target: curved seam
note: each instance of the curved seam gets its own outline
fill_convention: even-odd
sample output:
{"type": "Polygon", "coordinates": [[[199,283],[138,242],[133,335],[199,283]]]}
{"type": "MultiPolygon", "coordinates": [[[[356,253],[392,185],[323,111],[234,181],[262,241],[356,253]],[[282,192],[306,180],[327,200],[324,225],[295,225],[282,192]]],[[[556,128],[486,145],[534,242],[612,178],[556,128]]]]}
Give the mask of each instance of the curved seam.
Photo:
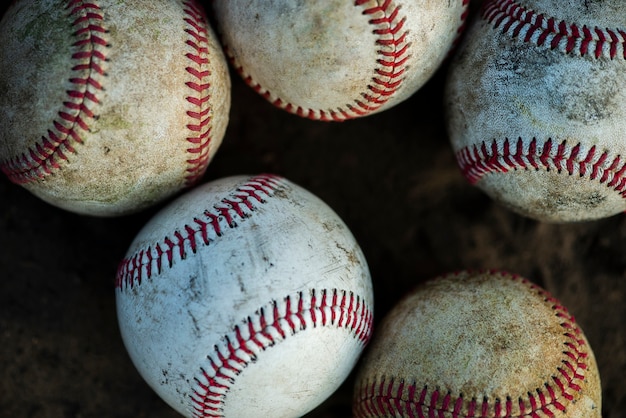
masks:
{"type": "Polygon", "coordinates": [[[331,110],[305,108],[285,101],[280,98],[272,99],[273,94],[247,73],[245,68],[239,64],[225,42],[224,49],[232,65],[250,87],[274,105],[291,113],[310,119],[326,121],[341,121],[366,115],[380,108],[400,89],[406,69],[406,63],[409,58],[408,50],[410,45],[407,40],[408,31],[404,27],[407,18],[399,14],[401,6],[396,6],[392,0],[378,0],[374,2],[376,6],[366,6],[373,0],[355,0],[354,6],[364,8],[362,14],[370,17],[368,23],[374,27],[373,32],[377,37],[376,44],[378,58],[376,62],[379,67],[375,69],[371,82],[361,94],[361,98],[357,98],[343,108],[339,107],[331,110]]]}
{"type": "Polygon", "coordinates": [[[185,150],[191,155],[186,161],[188,165],[185,177],[185,185],[190,186],[197,182],[205,172],[209,163],[210,155],[212,123],[210,100],[211,98],[210,91],[212,87],[209,78],[212,72],[207,68],[210,63],[208,44],[208,30],[205,13],[201,5],[192,0],[183,2],[185,16],[184,21],[189,25],[185,32],[191,36],[185,43],[195,51],[184,55],[190,60],[190,66],[186,67],[188,74],[192,76],[192,80],[185,83],[194,95],[185,98],[196,109],[187,111],[187,115],[191,118],[192,122],[186,126],[190,132],[190,136],[186,138],[190,146],[185,150]]]}
{"type": "Polygon", "coordinates": [[[493,140],[489,141],[483,141],[479,144],[465,147],[456,152],[456,158],[464,176],[471,184],[475,184],[487,174],[496,173],[504,174],[512,170],[538,170],[543,169],[571,175],[577,174],[581,177],[587,177],[591,180],[597,180],[600,184],[604,184],[624,197],[626,186],[626,163],[620,155],[611,156],[607,150],[601,151],[594,145],[585,152],[580,143],[570,147],[564,139],[560,144],[551,138],[543,142],[534,137],[531,141],[524,140],[520,137],[516,141],[506,138],[502,141],[493,140]]]}
{"type": "Polygon", "coordinates": [[[612,59],[619,58],[626,59],[626,31],[620,28],[606,29],[584,25],[582,27],[575,23],[569,23],[524,7],[514,0],[490,0],[483,5],[482,17],[497,29],[501,29],[502,33],[506,33],[513,37],[538,46],[546,46],[553,50],[560,50],[568,54],[577,53],[581,56],[591,56],[597,59],[603,57],[612,59]]]}
{"type": "Polygon", "coordinates": [[[126,257],[121,261],[116,274],[115,287],[122,291],[141,285],[144,280],[148,280],[159,274],[166,269],[172,268],[176,260],[184,260],[190,254],[196,253],[199,248],[210,245],[230,229],[236,228],[239,222],[251,216],[258,206],[267,203],[266,198],[272,197],[277,191],[286,187],[279,176],[263,174],[251,178],[224,197],[210,209],[198,214],[182,226],[171,232],[158,242],[137,250],[131,255],[126,257]]]}
{"type": "Polygon", "coordinates": [[[451,57],[455,52],[461,41],[465,32],[467,25],[467,21],[469,16],[470,10],[469,8],[470,0],[462,0],[462,12],[460,16],[460,22],[458,28],[457,26],[456,35],[448,51],[447,58],[451,57]]]}
{"type": "Polygon", "coordinates": [[[286,296],[280,303],[274,301],[258,309],[253,316],[249,316],[240,323],[228,334],[223,336],[206,358],[205,366],[200,368],[191,397],[194,418],[224,417],[223,408],[230,389],[235,385],[237,378],[246,367],[255,362],[262,352],[288,338],[310,328],[333,326],[340,329],[347,329],[362,346],[366,345],[371,337],[373,317],[372,310],[367,306],[363,297],[350,291],[335,289],[312,289],[308,291],[286,296]]]}
{"type": "Polygon", "coordinates": [[[379,416],[389,412],[405,413],[411,417],[441,416],[444,412],[454,418],[513,418],[536,417],[539,411],[551,417],[557,411],[565,412],[567,408],[566,403],[575,399],[572,393],[581,392],[587,366],[585,361],[589,355],[585,350],[586,343],[581,337],[582,331],[576,324],[574,318],[562,304],[547,291],[518,275],[508,274],[493,270],[488,272],[492,274],[501,274],[525,285],[546,303],[551,305],[556,317],[562,321],[563,334],[565,338],[561,366],[557,366],[552,377],[552,382],[544,382],[544,386],[536,388],[534,393],[521,394],[517,399],[507,396],[506,400],[496,399],[492,402],[485,396],[481,401],[473,398],[466,402],[462,394],[454,396],[449,392],[443,392],[437,387],[432,391],[425,385],[421,389],[414,383],[399,382],[394,392],[396,383],[392,377],[387,383],[384,377],[379,382],[375,381],[370,384],[363,384],[356,393],[355,413],[357,417],[379,416]],[[515,400],[520,414],[513,414],[515,400]]]}
{"type": "Polygon", "coordinates": [[[78,39],[71,45],[76,49],[71,55],[74,65],[70,71],[77,74],[69,79],[72,86],[67,92],[67,97],[46,135],[20,155],[2,162],[0,168],[13,183],[24,184],[40,180],[61,168],[60,163],[68,160],[67,153],[75,153],[75,144],[84,144],[80,131],[89,131],[89,120],[99,117],[92,111],[92,106],[100,103],[96,93],[104,87],[95,76],[106,76],[102,63],[107,61],[105,54],[98,50],[98,46],[103,47],[111,46],[101,35],[109,33],[102,25],[103,14],[98,4],[74,0],[68,2],[65,9],[69,9],[69,17],[73,18],[72,25],[74,29],[73,36],[78,39]]]}

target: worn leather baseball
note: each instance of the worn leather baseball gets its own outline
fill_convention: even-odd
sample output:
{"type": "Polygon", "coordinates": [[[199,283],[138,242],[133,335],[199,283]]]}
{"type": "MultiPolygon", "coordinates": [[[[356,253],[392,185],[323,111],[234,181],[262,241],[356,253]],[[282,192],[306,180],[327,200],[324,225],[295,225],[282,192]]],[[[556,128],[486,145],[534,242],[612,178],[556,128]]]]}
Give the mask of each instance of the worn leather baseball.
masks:
{"type": "Polygon", "coordinates": [[[195,183],[203,174],[221,142],[227,125],[230,105],[230,81],[225,57],[200,5],[194,0],[138,0],[130,2],[107,0],[95,2],[48,0],[19,0],[10,7],[0,23],[0,168],[14,182],[23,186],[43,200],[67,210],[95,216],[116,216],[138,211],[156,203],[195,183]]]}
{"type": "Polygon", "coordinates": [[[365,258],[352,234],[332,209],[308,191],[283,178],[272,175],[227,177],[203,184],[171,203],[146,224],[134,240],[119,268],[116,283],[117,312],[122,336],[130,357],[145,380],[167,403],[186,417],[300,417],[318,405],[335,391],[350,373],[370,337],[373,314],[373,297],[371,279],[365,258]]]}
{"type": "Polygon", "coordinates": [[[463,27],[469,0],[438,1],[422,0],[337,0],[315,1],[289,0],[230,0],[212,2],[218,31],[228,56],[240,74],[256,91],[278,107],[307,118],[319,120],[343,120],[367,115],[387,109],[407,99],[430,79],[447,55],[463,27]]]}
{"type": "Polygon", "coordinates": [[[382,321],[357,373],[354,400],[355,417],[434,417],[529,418],[534,417],[601,418],[601,388],[599,374],[593,352],[583,332],[566,308],[546,291],[521,277],[502,272],[471,272],[464,271],[427,281],[401,300],[382,321]]]}
{"type": "Polygon", "coordinates": [[[486,0],[481,11],[471,23],[450,67],[445,99],[450,139],[462,171],[467,179],[500,203],[525,216],[548,222],[567,222],[591,220],[611,216],[626,210],[626,168],[624,132],[626,117],[626,91],[623,87],[626,77],[626,3],[605,1],[511,0],[486,0]]]}

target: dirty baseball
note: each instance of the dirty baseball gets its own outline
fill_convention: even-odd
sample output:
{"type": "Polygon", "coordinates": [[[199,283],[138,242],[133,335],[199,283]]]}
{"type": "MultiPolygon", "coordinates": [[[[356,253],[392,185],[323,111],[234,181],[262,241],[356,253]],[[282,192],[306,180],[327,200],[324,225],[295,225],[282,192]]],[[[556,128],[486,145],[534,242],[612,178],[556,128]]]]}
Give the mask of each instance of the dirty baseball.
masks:
{"type": "Polygon", "coordinates": [[[444,1],[398,0],[381,2],[369,0],[295,1],[292,0],[262,1],[230,0],[213,2],[217,30],[227,54],[233,65],[247,83],[270,102],[282,109],[301,116],[317,120],[337,121],[364,116],[385,110],[407,99],[429,80],[444,60],[463,28],[469,0],[444,1]]]}
{"type": "Polygon", "coordinates": [[[47,202],[73,212],[97,216],[115,216],[139,211],[157,203],[194,184],[201,178],[221,142],[227,125],[230,106],[230,82],[226,60],[201,6],[196,0],[123,2],[107,0],[95,3],[53,0],[20,0],[11,5],[0,24],[0,168],[8,178],[47,202]]]}
{"type": "Polygon", "coordinates": [[[626,211],[626,169],[624,131],[626,116],[626,92],[622,87],[626,78],[626,50],[624,46],[626,26],[626,4],[622,2],[605,2],[537,0],[487,0],[480,14],[471,23],[450,67],[445,99],[450,139],[462,171],[468,180],[500,203],[525,216],[548,222],[567,222],[592,220],[611,216],[626,211]]]}
{"type": "Polygon", "coordinates": [[[354,396],[354,415],[359,418],[370,417],[530,417],[601,418],[601,387],[598,369],[593,352],[582,330],[565,306],[543,289],[522,277],[499,271],[462,271],[439,277],[422,284],[401,299],[382,321],[357,373],[354,396]]]}
{"type": "Polygon", "coordinates": [[[117,311],[122,337],[133,362],[147,383],[171,406],[186,417],[300,417],[317,406],[334,392],[350,373],[370,337],[373,317],[373,291],[366,260],[352,234],[332,209],[308,191],[283,178],[272,175],[226,177],[201,185],[176,200],[157,214],[138,234],[120,265],[116,282],[117,311]]]}

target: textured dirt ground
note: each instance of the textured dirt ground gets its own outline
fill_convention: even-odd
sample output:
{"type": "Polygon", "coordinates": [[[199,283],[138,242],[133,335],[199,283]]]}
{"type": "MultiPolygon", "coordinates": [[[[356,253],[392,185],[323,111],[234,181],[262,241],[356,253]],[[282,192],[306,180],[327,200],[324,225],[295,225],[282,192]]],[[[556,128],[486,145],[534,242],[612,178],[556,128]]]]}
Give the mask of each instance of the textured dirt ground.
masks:
{"type": "MultiPolygon", "coordinates": [[[[626,219],[623,214],[599,221],[564,225],[545,224],[523,218],[501,207],[462,179],[447,141],[441,104],[445,65],[424,88],[403,104],[378,115],[342,123],[322,123],[302,119],[272,107],[234,76],[231,121],[223,144],[205,177],[205,182],[231,174],[278,173],[303,186],[322,198],[344,219],[360,243],[369,263],[376,291],[376,324],[402,295],[422,281],[443,273],[466,268],[497,268],[520,274],[547,288],[571,310],[586,333],[598,361],[603,385],[603,417],[626,417],[626,389],[622,381],[626,373],[626,327],[624,323],[626,288],[626,219]]],[[[0,189],[0,417],[65,418],[109,417],[114,418],[172,418],[179,416],[150,390],[135,370],[124,349],[117,326],[113,286],[116,267],[135,234],[158,208],[122,218],[102,219],[75,215],[49,206],[1,176],[0,189]]],[[[350,417],[353,376],[326,402],[307,416],[314,417],[350,417]]]]}

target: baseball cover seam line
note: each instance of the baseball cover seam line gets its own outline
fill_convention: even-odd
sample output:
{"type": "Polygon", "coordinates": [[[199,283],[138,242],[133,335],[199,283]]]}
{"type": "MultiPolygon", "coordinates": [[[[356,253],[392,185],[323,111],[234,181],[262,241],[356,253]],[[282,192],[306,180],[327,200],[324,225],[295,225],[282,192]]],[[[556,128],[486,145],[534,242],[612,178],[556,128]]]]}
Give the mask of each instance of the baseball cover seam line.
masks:
{"type": "Polygon", "coordinates": [[[559,143],[551,138],[544,142],[534,138],[530,141],[525,141],[521,137],[514,141],[506,138],[502,141],[493,140],[487,141],[460,149],[456,154],[457,161],[465,178],[472,184],[476,184],[481,178],[488,174],[495,173],[505,174],[511,170],[544,170],[573,175],[577,174],[581,177],[587,177],[611,188],[624,197],[626,186],[626,161],[619,155],[611,156],[608,150],[600,150],[594,145],[585,152],[580,143],[573,146],[568,145],[565,140],[559,143]]]}
{"type": "Polygon", "coordinates": [[[163,239],[144,248],[137,249],[134,254],[126,257],[121,261],[116,274],[115,287],[123,291],[136,285],[141,285],[144,280],[148,280],[161,273],[164,269],[172,267],[177,260],[184,260],[189,253],[194,253],[202,246],[208,246],[225,233],[229,229],[237,227],[237,223],[251,216],[258,207],[266,203],[265,199],[274,196],[275,192],[286,187],[279,176],[268,174],[263,174],[252,177],[222,198],[216,204],[200,213],[189,222],[167,235],[163,239]]]}
{"type": "Polygon", "coordinates": [[[295,295],[287,295],[280,304],[275,300],[257,310],[253,316],[249,316],[234,327],[230,333],[222,337],[219,344],[215,345],[212,352],[207,355],[206,367],[201,367],[199,376],[194,378],[196,387],[191,396],[194,418],[223,417],[223,407],[229,391],[237,377],[250,363],[254,362],[260,353],[291,336],[303,331],[308,327],[327,326],[348,329],[362,345],[366,345],[371,337],[373,318],[373,314],[363,298],[350,291],[335,289],[312,289],[307,292],[299,292],[295,295]]]}
{"type": "Polygon", "coordinates": [[[507,33],[513,37],[538,46],[547,46],[553,50],[560,50],[569,54],[577,52],[581,56],[592,56],[597,59],[603,57],[614,59],[620,57],[626,60],[626,31],[619,28],[612,29],[608,28],[590,27],[586,25],[580,26],[574,23],[568,23],[562,20],[558,20],[522,6],[514,0],[490,0],[483,5],[482,17],[493,25],[495,29],[501,28],[502,33],[507,33]]]}
{"type": "Polygon", "coordinates": [[[469,5],[471,0],[462,0],[462,12],[460,18],[460,23],[457,29],[455,38],[452,43],[449,49],[448,54],[448,59],[453,55],[461,41],[466,29],[467,25],[467,20],[470,12],[469,5]]]}
{"type": "Polygon", "coordinates": [[[184,55],[189,59],[190,65],[185,70],[193,77],[192,81],[187,81],[186,86],[195,94],[186,98],[187,102],[194,106],[197,110],[188,110],[187,115],[193,120],[187,127],[192,135],[186,138],[190,146],[186,151],[192,155],[187,160],[188,166],[185,177],[185,184],[189,186],[197,182],[205,172],[209,163],[209,158],[212,137],[211,136],[212,126],[211,107],[208,103],[211,97],[207,92],[212,88],[209,78],[211,74],[210,70],[204,69],[210,62],[208,44],[208,30],[202,6],[195,1],[183,1],[185,16],[184,21],[189,25],[185,32],[191,36],[185,43],[195,51],[184,55]]]}
{"type": "Polygon", "coordinates": [[[443,413],[451,414],[451,418],[511,418],[536,417],[539,411],[551,417],[557,411],[565,412],[567,402],[575,399],[571,392],[578,392],[582,391],[581,384],[585,378],[584,372],[587,368],[585,361],[589,354],[585,350],[586,343],[581,337],[582,330],[576,325],[575,319],[562,304],[547,291],[518,275],[507,274],[496,271],[490,272],[503,274],[526,285],[547,303],[552,305],[555,316],[562,321],[563,335],[566,339],[564,343],[562,366],[557,366],[552,377],[552,382],[544,382],[544,386],[535,389],[536,395],[530,392],[517,396],[519,414],[513,414],[515,400],[509,395],[504,402],[500,399],[490,402],[486,396],[480,401],[473,398],[467,403],[461,394],[455,397],[449,392],[442,392],[437,388],[429,393],[427,384],[420,390],[416,383],[408,384],[401,380],[396,391],[392,390],[396,383],[392,377],[388,383],[383,376],[379,382],[374,381],[370,384],[364,384],[356,393],[355,413],[357,417],[377,416],[390,412],[406,412],[407,416],[423,418],[443,413]],[[525,406],[530,404],[530,410],[525,406]]]}
{"type": "Polygon", "coordinates": [[[61,168],[60,163],[68,160],[67,153],[75,153],[75,145],[84,143],[79,130],[89,131],[88,119],[97,119],[91,107],[99,102],[96,93],[105,87],[94,77],[107,75],[101,64],[107,60],[105,54],[96,47],[110,47],[109,43],[100,35],[109,33],[102,25],[104,18],[100,7],[95,4],[75,0],[67,2],[66,8],[69,12],[69,17],[73,18],[72,25],[76,40],[71,46],[76,49],[71,55],[74,64],[70,71],[74,73],[69,80],[72,86],[67,92],[67,97],[47,133],[36,143],[19,156],[4,161],[0,164],[0,168],[13,183],[24,184],[40,180],[46,176],[61,168]]]}
{"type": "MultiPolygon", "coordinates": [[[[280,98],[272,99],[273,93],[265,88],[250,75],[243,66],[239,64],[226,43],[224,41],[224,50],[236,71],[240,74],[247,85],[275,106],[302,117],[315,120],[330,121],[340,121],[366,115],[376,110],[386,103],[395,92],[400,88],[406,68],[406,62],[409,57],[408,50],[410,45],[406,40],[408,31],[403,29],[406,20],[406,16],[399,17],[401,6],[396,6],[391,0],[375,1],[376,6],[364,8],[362,13],[367,16],[382,13],[382,17],[373,17],[369,20],[369,24],[374,26],[373,32],[378,38],[376,42],[379,68],[375,69],[371,82],[361,94],[362,98],[356,98],[352,103],[346,104],[344,108],[339,107],[335,109],[309,109],[287,102],[280,98]]],[[[361,7],[372,0],[355,0],[354,7],[361,7]]]]}

